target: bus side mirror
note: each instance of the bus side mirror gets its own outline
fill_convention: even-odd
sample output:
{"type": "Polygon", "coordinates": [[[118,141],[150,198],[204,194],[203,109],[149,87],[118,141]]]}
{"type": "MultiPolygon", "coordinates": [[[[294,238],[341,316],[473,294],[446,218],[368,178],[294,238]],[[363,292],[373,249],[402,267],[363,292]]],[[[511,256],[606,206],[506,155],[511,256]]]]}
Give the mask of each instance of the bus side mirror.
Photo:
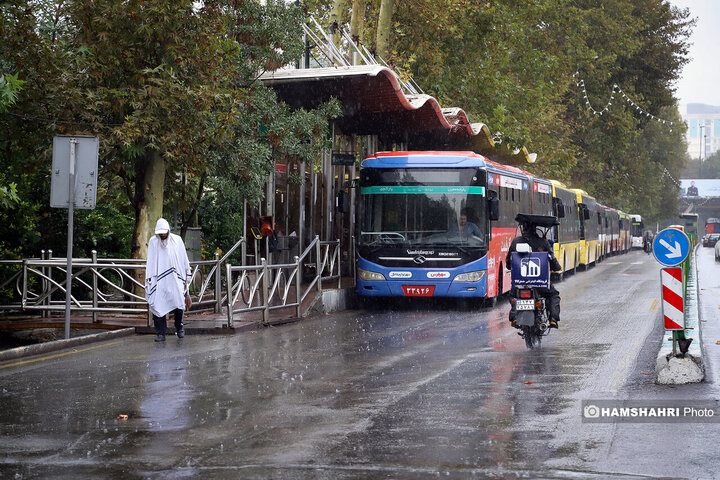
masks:
{"type": "Polygon", "coordinates": [[[580,217],[584,220],[589,220],[590,216],[590,213],[588,208],[586,204],[582,203],[578,203],[578,207],[580,210],[580,217]]]}
{"type": "MultiPolygon", "coordinates": [[[[488,202],[488,210],[489,208],[488,216],[490,221],[496,221],[500,219],[499,212],[499,199],[497,198],[497,194],[491,195],[488,202]]],[[[495,193],[492,189],[490,192],[495,193]]]]}
{"type": "Polygon", "coordinates": [[[557,197],[553,197],[553,204],[555,212],[555,216],[558,218],[564,218],[565,216],[564,206],[562,201],[561,199],[557,197]]]}

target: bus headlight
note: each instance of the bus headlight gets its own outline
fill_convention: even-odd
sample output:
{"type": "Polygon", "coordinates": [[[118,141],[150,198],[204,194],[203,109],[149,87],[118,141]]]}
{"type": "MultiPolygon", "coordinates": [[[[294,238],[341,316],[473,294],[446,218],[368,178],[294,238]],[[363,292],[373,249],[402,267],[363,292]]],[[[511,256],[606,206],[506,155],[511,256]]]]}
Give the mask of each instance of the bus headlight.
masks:
{"type": "Polygon", "coordinates": [[[362,270],[364,269],[358,269],[358,274],[361,279],[365,281],[382,281],[387,280],[383,274],[377,272],[362,270]]]}
{"type": "Polygon", "coordinates": [[[459,274],[455,277],[453,281],[470,282],[477,282],[481,280],[485,275],[485,271],[475,271],[469,272],[459,274]]]}

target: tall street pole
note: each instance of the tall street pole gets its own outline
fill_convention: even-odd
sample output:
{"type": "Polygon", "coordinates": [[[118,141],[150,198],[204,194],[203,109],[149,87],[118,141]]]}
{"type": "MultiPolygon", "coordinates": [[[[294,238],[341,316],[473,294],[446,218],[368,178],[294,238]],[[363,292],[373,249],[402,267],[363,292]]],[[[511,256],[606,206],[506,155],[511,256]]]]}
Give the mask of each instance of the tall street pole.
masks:
{"type": "Polygon", "coordinates": [[[699,161],[699,169],[698,178],[702,178],[703,156],[703,149],[705,141],[704,129],[705,129],[704,121],[703,119],[703,124],[699,126],[700,130],[700,138],[699,161]]]}

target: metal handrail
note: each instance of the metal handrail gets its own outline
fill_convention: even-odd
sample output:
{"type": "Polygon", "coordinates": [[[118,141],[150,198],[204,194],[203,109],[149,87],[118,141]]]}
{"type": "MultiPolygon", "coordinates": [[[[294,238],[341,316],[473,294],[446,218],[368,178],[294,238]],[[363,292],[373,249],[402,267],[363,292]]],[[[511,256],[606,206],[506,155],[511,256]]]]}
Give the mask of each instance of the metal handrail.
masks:
{"type": "Polygon", "coordinates": [[[340,241],[320,241],[317,235],[300,255],[294,257],[294,262],[285,264],[270,264],[262,257],[260,265],[246,266],[234,266],[226,263],[226,280],[227,292],[223,297],[226,307],[228,326],[232,328],[235,314],[259,310],[263,310],[263,323],[268,323],[270,310],[286,308],[295,308],[296,317],[302,317],[302,304],[312,291],[320,292],[323,280],[337,280],[338,289],[341,285],[340,262],[340,241]],[[312,266],[316,274],[306,283],[304,291],[300,276],[303,269],[312,266]],[[262,291],[262,307],[256,305],[255,300],[262,291]],[[294,301],[288,300],[294,286],[294,301]],[[311,257],[314,253],[315,261],[311,263],[311,257]],[[245,297],[240,299],[244,291],[245,297]]]}
{"type": "MultiPolygon", "coordinates": [[[[260,265],[233,266],[226,261],[236,249],[243,245],[244,238],[237,242],[222,258],[216,252],[214,259],[191,262],[192,275],[187,287],[193,301],[193,311],[212,309],[217,313],[226,308],[228,326],[232,327],[234,315],[241,312],[263,310],[263,322],[267,323],[272,310],[294,307],[297,318],[302,316],[302,304],[313,291],[320,293],[323,284],[337,279],[337,288],[341,287],[340,241],[321,241],[316,237],[292,263],[270,264],[263,258],[260,265]],[[314,274],[303,282],[303,272],[308,273],[314,270],[314,274]],[[225,287],[223,287],[222,268],[225,264],[225,287]],[[207,293],[212,289],[215,293],[208,298],[207,293]],[[206,275],[203,269],[212,266],[206,275]]],[[[150,325],[149,309],[144,296],[144,285],[135,278],[133,271],[144,268],[145,259],[98,258],[94,250],[91,258],[73,259],[71,311],[91,313],[95,322],[99,313],[127,313],[147,316],[150,325]]],[[[20,300],[0,306],[0,310],[17,309],[42,312],[44,316],[51,312],[65,310],[66,272],[67,260],[43,251],[42,257],[19,260],[0,260],[0,266],[14,266],[20,268],[1,283],[2,289],[12,284],[20,300]]]]}
{"type": "MultiPolygon", "coordinates": [[[[147,315],[148,309],[144,294],[144,285],[137,281],[130,272],[136,270],[145,268],[146,259],[98,258],[94,250],[91,258],[73,258],[71,309],[93,313],[93,320],[97,322],[97,313],[134,313],[140,315],[147,315]],[[116,278],[109,278],[106,271],[113,271],[116,278]],[[108,290],[102,291],[105,286],[108,290]]],[[[52,257],[52,251],[43,251],[41,258],[31,258],[20,260],[0,260],[0,266],[20,266],[19,270],[3,281],[0,288],[5,288],[14,283],[14,290],[20,299],[0,306],[0,310],[21,310],[42,311],[45,316],[49,311],[64,310],[64,300],[52,296],[65,293],[67,281],[65,277],[67,260],[61,257],[52,257]],[[63,281],[59,280],[58,274],[63,274],[63,281]]],[[[192,274],[187,290],[193,300],[193,311],[210,309],[220,313],[222,306],[221,297],[222,289],[221,264],[239,247],[245,242],[241,238],[221,259],[216,252],[213,260],[190,261],[192,274]],[[199,291],[194,286],[205,266],[213,266],[200,284],[199,291]],[[214,286],[214,295],[208,299],[206,293],[214,286]]]]}

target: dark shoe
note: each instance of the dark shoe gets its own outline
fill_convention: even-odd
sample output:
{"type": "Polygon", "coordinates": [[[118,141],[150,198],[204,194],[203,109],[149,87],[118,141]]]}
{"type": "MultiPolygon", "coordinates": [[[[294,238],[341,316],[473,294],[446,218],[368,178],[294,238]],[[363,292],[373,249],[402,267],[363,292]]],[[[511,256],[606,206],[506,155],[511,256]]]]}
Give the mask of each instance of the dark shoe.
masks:
{"type": "Polygon", "coordinates": [[[549,323],[549,328],[559,329],[559,327],[558,322],[554,320],[550,320],[549,323]]]}
{"type": "Polygon", "coordinates": [[[178,338],[182,338],[186,335],[185,334],[184,328],[177,331],[176,334],[178,338]]]}
{"type": "Polygon", "coordinates": [[[166,339],[165,335],[157,334],[155,340],[153,341],[158,342],[164,342],[166,339]]]}

